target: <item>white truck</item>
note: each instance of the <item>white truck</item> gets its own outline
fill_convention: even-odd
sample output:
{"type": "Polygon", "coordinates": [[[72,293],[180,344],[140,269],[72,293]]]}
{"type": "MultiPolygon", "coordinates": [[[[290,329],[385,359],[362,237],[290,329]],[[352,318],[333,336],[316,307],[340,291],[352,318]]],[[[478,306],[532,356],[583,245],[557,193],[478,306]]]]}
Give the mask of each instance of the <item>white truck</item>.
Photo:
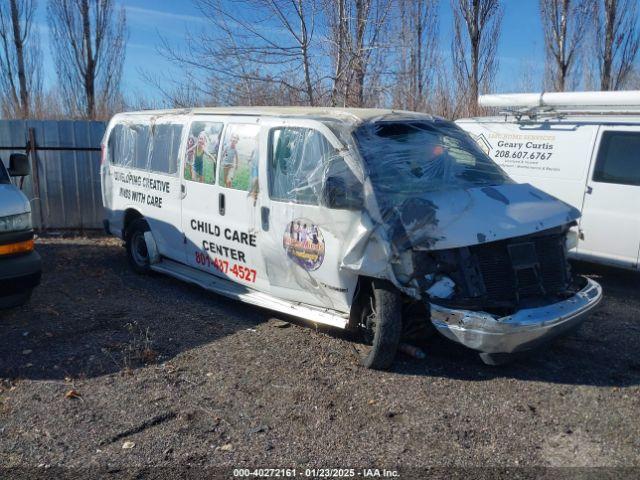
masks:
{"type": "Polygon", "coordinates": [[[479,98],[480,105],[500,109],[500,114],[492,117],[461,119],[456,123],[470,133],[479,145],[511,178],[521,183],[528,183],[562,200],[580,210],[582,214],[578,224],[577,244],[570,253],[573,257],[630,269],[640,269],[640,134],[640,91],[622,91],[618,92],[567,92],[559,93],[486,95],[479,98]]]}
{"type": "Polygon", "coordinates": [[[30,201],[11,181],[10,177],[24,177],[30,173],[28,158],[23,154],[15,153],[10,156],[10,167],[8,172],[0,159],[0,308],[9,308],[23,304],[29,299],[34,288],[39,284],[41,275],[41,260],[39,255],[34,249],[34,234],[32,226],[30,201]]]}

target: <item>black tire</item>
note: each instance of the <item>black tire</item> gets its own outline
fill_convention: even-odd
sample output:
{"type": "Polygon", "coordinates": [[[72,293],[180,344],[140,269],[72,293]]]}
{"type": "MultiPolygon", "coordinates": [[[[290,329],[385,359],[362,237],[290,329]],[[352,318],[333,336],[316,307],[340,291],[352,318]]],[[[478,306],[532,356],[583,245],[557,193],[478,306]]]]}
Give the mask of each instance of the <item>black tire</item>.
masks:
{"type": "Polygon", "coordinates": [[[382,281],[374,281],[371,290],[371,294],[366,301],[362,314],[363,321],[361,327],[363,331],[364,340],[367,345],[361,352],[361,362],[367,368],[378,370],[388,369],[393,364],[402,334],[402,301],[400,293],[390,283],[382,281]]]}
{"type": "Polygon", "coordinates": [[[126,229],[125,239],[127,255],[130,264],[132,268],[136,273],[143,274],[151,273],[150,264],[146,243],[144,239],[144,233],[150,230],[146,221],[142,218],[138,218],[132,222],[130,226],[126,229]]]}

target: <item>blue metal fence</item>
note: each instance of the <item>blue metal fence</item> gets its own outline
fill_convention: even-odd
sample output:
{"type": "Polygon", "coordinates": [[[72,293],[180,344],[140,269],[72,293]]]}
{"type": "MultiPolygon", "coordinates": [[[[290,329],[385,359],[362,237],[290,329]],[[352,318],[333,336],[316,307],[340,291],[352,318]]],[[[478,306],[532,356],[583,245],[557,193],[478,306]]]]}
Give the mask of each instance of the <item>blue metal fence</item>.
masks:
{"type": "Polygon", "coordinates": [[[31,201],[34,225],[40,229],[93,229],[102,227],[102,208],[99,171],[101,152],[100,143],[106,127],[106,122],[84,121],[62,121],[0,120],[0,156],[7,167],[10,154],[16,152],[28,152],[31,160],[32,174],[24,180],[23,190],[31,201]]]}

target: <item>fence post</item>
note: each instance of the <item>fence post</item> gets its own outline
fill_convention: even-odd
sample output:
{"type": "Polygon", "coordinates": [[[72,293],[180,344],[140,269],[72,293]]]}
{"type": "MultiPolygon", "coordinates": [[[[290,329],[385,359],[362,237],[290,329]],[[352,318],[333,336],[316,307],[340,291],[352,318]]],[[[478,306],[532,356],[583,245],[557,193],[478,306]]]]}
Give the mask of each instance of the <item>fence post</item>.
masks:
{"type": "Polygon", "coordinates": [[[26,147],[26,151],[31,160],[33,181],[32,179],[34,197],[39,203],[39,215],[40,219],[39,226],[39,233],[46,229],[44,221],[43,204],[40,193],[40,184],[39,180],[37,146],[35,138],[35,129],[29,126],[28,131],[28,139],[26,147]]]}

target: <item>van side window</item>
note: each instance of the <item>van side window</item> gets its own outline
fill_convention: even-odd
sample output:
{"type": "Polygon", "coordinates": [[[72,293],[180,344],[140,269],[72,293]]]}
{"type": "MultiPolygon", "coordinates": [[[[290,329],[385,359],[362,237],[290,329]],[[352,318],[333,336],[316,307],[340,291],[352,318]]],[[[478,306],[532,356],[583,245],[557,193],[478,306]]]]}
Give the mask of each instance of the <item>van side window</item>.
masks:
{"type": "Polygon", "coordinates": [[[130,167],[134,165],[135,145],[135,133],[127,125],[121,124],[116,124],[112,129],[109,137],[108,146],[110,163],[114,165],[130,167]]]}
{"type": "Polygon", "coordinates": [[[256,198],[258,191],[258,175],[259,141],[260,126],[253,124],[229,124],[226,129],[220,155],[220,163],[219,184],[226,187],[250,192],[256,198]]]}
{"type": "Polygon", "coordinates": [[[153,172],[172,174],[177,173],[179,150],[182,132],[182,125],[178,124],[156,124],[153,129],[153,141],[151,159],[149,168],[153,172]]]}
{"type": "Polygon", "coordinates": [[[149,125],[135,124],[130,127],[135,134],[135,155],[132,167],[140,169],[147,169],[150,151],[151,134],[149,125]]]}
{"type": "Polygon", "coordinates": [[[593,180],[598,182],[640,186],[640,132],[607,131],[603,133],[598,154],[593,176],[593,180]]]}
{"type": "Polygon", "coordinates": [[[112,128],[108,143],[110,162],[115,165],[132,168],[147,169],[147,163],[149,158],[151,134],[149,125],[137,124],[117,124],[112,128]]]}
{"type": "Polygon", "coordinates": [[[321,187],[325,167],[334,154],[335,150],[325,137],[319,132],[313,129],[294,127],[273,128],[270,133],[269,180],[270,199],[318,206],[321,187]]]}
{"type": "Polygon", "coordinates": [[[215,184],[217,161],[221,135],[223,128],[223,123],[219,122],[195,121],[191,125],[187,142],[185,167],[184,174],[185,179],[202,183],[215,184]]]}

